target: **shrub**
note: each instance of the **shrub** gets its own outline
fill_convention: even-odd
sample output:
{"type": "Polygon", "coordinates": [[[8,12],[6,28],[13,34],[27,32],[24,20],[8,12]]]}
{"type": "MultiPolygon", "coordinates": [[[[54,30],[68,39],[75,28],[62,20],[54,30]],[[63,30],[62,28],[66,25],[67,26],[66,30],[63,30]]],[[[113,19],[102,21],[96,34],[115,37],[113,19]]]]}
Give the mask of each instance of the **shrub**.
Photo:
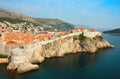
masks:
{"type": "Polygon", "coordinates": [[[103,37],[101,36],[97,36],[92,39],[96,40],[97,40],[97,39],[101,41],[103,40],[103,37]]]}
{"type": "Polygon", "coordinates": [[[80,34],[78,38],[81,40],[84,40],[86,38],[83,33],[81,34],[80,34]]]}
{"type": "Polygon", "coordinates": [[[7,58],[9,56],[2,54],[0,54],[0,58],[7,58]]]}

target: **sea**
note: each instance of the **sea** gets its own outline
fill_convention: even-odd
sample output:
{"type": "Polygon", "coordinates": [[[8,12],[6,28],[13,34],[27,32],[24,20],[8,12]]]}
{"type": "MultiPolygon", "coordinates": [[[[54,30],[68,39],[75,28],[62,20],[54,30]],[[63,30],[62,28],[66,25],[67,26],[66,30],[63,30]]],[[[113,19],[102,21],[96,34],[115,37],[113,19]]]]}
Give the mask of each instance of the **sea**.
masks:
{"type": "Polygon", "coordinates": [[[6,68],[7,64],[0,64],[0,79],[120,79],[120,36],[118,35],[103,34],[103,38],[104,38],[109,41],[109,42],[115,46],[115,48],[104,49],[100,49],[97,53],[93,54],[82,53],[70,54],[66,55],[63,57],[59,57],[47,59],[42,63],[38,65],[41,67],[37,70],[34,70],[26,73],[20,74],[18,74],[14,71],[11,72],[6,70],[6,68]]]}

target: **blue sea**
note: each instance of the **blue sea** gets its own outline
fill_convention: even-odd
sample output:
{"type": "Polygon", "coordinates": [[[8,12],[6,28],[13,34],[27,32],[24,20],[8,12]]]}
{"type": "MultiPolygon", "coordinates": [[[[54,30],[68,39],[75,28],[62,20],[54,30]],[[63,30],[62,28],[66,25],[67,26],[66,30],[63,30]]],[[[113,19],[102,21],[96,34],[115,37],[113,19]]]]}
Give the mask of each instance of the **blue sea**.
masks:
{"type": "Polygon", "coordinates": [[[58,58],[57,57],[55,58],[46,59],[43,63],[39,64],[40,68],[41,69],[32,71],[22,74],[18,74],[15,72],[10,72],[6,71],[6,64],[0,64],[0,79],[120,79],[120,36],[116,35],[103,34],[103,37],[107,40],[116,47],[113,49],[103,49],[99,50],[96,54],[89,54],[81,53],[65,55],[64,57],[58,58]]]}

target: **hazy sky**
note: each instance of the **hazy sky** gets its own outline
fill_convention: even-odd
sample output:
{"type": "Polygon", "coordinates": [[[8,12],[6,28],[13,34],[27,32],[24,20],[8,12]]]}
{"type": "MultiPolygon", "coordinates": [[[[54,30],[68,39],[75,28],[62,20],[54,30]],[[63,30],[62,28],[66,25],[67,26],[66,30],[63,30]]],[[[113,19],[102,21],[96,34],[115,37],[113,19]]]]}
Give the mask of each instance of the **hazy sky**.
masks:
{"type": "Polygon", "coordinates": [[[0,0],[0,8],[2,8],[14,11],[16,12],[25,14],[33,17],[46,18],[56,18],[61,19],[68,22],[75,24],[82,24],[95,27],[96,28],[103,28],[108,29],[120,27],[120,0],[0,0]]]}

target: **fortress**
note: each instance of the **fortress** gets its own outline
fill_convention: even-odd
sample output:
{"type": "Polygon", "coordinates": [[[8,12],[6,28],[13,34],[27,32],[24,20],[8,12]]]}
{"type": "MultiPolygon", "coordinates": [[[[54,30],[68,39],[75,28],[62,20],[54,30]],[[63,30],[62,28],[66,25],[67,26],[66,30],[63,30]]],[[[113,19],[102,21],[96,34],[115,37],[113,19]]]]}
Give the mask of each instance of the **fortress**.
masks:
{"type": "Polygon", "coordinates": [[[61,34],[54,38],[51,38],[44,40],[39,41],[39,40],[33,42],[29,44],[24,47],[24,46],[17,47],[12,49],[11,52],[10,56],[9,65],[7,67],[8,70],[17,70],[18,73],[23,73],[32,70],[40,68],[38,67],[40,66],[36,64],[38,63],[42,63],[46,58],[55,57],[60,57],[66,55],[64,54],[77,53],[93,53],[97,52],[98,49],[105,48],[113,47],[113,46],[109,44],[106,40],[102,38],[101,33],[97,31],[75,31],[75,30],[71,32],[73,33],[67,33],[63,34],[63,31],[61,34]]]}

